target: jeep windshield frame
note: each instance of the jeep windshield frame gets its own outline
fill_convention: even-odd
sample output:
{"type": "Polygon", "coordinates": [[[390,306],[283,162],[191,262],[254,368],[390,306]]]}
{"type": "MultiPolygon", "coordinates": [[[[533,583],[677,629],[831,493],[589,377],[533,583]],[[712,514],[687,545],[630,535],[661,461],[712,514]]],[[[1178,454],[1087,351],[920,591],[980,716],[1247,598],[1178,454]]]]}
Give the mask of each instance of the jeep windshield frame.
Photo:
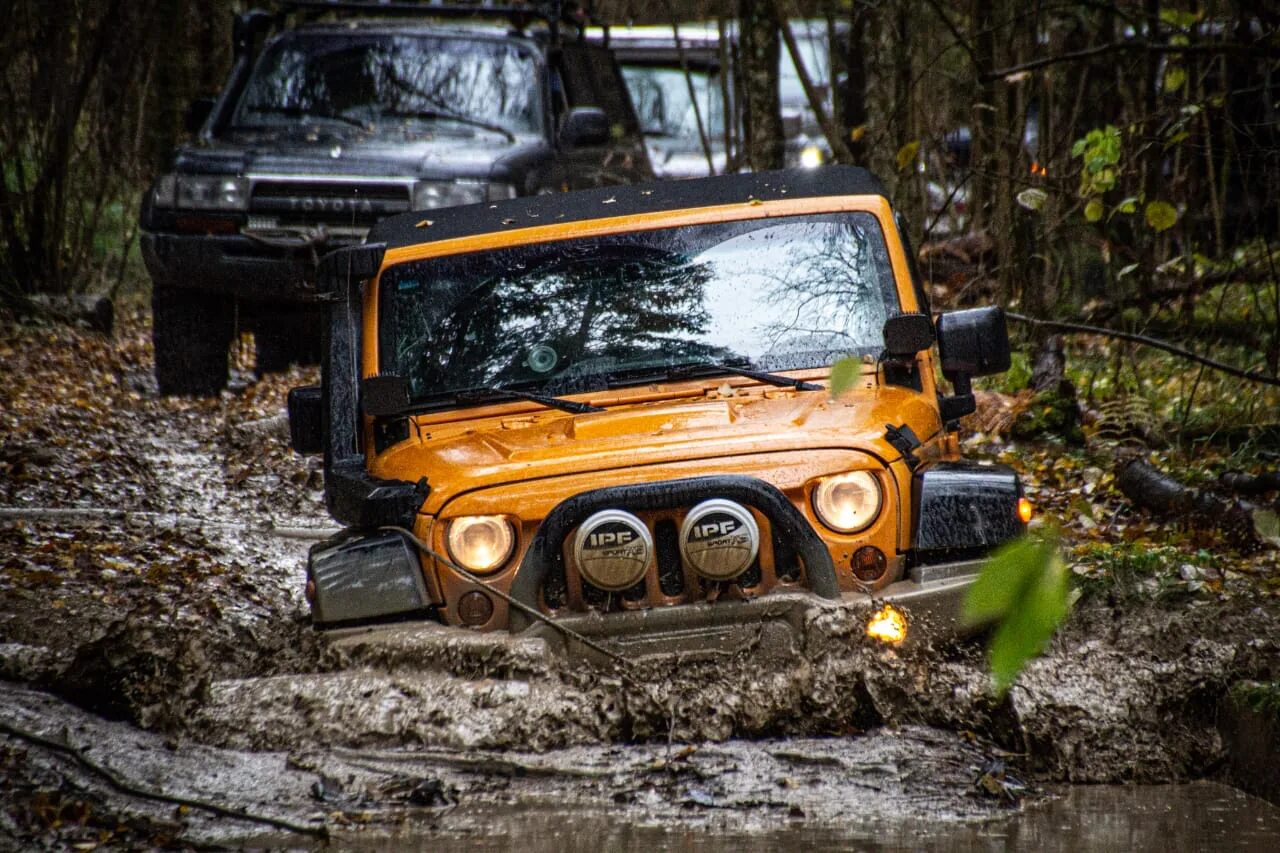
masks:
{"type": "Polygon", "coordinates": [[[575,237],[403,262],[383,270],[378,285],[377,371],[405,377],[414,407],[458,408],[457,390],[493,385],[556,396],[597,391],[646,376],[675,378],[691,363],[721,362],[761,373],[826,368],[841,357],[881,354],[884,320],[901,312],[898,289],[881,223],[871,212],[853,211],[771,217],[639,230],[606,236],[575,237]]]}
{"type": "Polygon", "coordinates": [[[263,49],[222,133],[286,131],[308,123],[324,126],[346,123],[373,135],[408,134],[414,135],[496,133],[513,142],[515,135],[543,135],[547,122],[541,56],[533,45],[490,34],[356,28],[349,30],[294,30],[283,33],[263,49]]]}

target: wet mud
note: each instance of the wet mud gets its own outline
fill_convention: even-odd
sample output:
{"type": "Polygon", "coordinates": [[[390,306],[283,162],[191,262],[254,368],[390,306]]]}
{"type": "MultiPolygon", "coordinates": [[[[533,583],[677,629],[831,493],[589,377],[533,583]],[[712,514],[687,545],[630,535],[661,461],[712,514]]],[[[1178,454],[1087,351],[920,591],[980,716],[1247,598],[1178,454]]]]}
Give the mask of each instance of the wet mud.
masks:
{"type": "MultiPolygon", "coordinates": [[[[101,381],[102,410],[89,419],[70,405],[26,420],[23,434],[0,437],[0,614],[0,766],[8,783],[0,837],[32,839],[49,830],[50,802],[77,804],[122,828],[121,843],[279,841],[290,833],[122,793],[68,754],[22,736],[22,731],[82,750],[119,773],[170,793],[208,797],[393,849],[398,832],[460,845],[491,836],[496,849],[573,849],[563,831],[613,838],[617,849],[698,848],[698,833],[792,843],[864,837],[890,839],[936,826],[981,826],[1046,802],[1055,783],[1179,783],[1220,774],[1226,756],[1216,717],[1234,682],[1280,680],[1280,607],[1274,597],[1243,595],[1118,606],[1096,596],[1078,604],[1065,630],[1002,701],[991,696],[980,643],[889,648],[865,637],[865,610],[816,602],[782,648],[766,643],[730,657],[641,660],[623,669],[565,658],[540,639],[473,634],[429,625],[339,636],[313,632],[301,593],[306,548],[333,524],[322,511],[316,463],[289,455],[282,412],[285,390],[312,378],[299,370],[214,401],[159,401],[137,382],[138,367],[126,359],[101,381]],[[1012,795],[975,789],[974,780],[996,759],[1033,786],[1012,795]],[[623,835],[602,835],[601,820],[631,826],[623,835]],[[544,816],[571,807],[560,826],[544,816]]],[[[985,835],[943,830],[959,847],[985,835]]]]}

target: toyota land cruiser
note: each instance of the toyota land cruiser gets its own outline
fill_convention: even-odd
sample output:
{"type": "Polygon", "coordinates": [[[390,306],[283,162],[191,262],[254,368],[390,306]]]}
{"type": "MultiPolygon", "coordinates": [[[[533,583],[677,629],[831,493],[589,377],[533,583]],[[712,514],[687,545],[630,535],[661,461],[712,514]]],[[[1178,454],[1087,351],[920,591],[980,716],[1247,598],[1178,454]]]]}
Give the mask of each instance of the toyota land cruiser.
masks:
{"type": "Polygon", "coordinates": [[[272,370],[319,355],[319,313],[314,286],[316,259],[328,250],[361,243],[370,227],[385,215],[646,179],[653,176],[624,82],[608,50],[581,40],[581,21],[560,18],[560,3],[501,8],[401,2],[291,2],[286,13],[249,12],[236,18],[234,67],[217,102],[200,103],[188,120],[199,130],[195,142],[176,151],[172,171],[159,177],[144,199],[141,215],[143,256],[152,278],[156,376],[162,394],[211,394],[227,382],[229,344],[239,328],[255,332],[258,369],[272,370]]]}

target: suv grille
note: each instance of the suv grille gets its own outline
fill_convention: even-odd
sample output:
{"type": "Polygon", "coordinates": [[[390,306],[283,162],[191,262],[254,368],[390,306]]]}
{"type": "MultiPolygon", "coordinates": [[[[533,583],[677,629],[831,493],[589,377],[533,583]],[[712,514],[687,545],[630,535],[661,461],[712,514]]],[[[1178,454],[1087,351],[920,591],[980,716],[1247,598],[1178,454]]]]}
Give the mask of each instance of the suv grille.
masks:
{"type": "Polygon", "coordinates": [[[384,183],[284,181],[280,180],[265,180],[254,183],[250,209],[255,214],[275,214],[285,223],[323,223],[337,225],[371,225],[386,216],[407,211],[411,208],[409,187],[405,184],[384,183]]]}

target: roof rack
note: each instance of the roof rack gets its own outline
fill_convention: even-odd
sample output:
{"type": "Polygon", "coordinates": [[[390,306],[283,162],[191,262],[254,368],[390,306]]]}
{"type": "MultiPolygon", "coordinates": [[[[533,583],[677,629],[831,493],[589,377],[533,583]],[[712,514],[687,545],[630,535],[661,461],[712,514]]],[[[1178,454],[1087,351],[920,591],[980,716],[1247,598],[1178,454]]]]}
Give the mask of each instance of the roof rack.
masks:
{"type": "Polygon", "coordinates": [[[317,16],[327,13],[404,16],[415,15],[436,18],[497,18],[510,21],[516,28],[522,30],[534,21],[545,21],[551,29],[553,38],[558,36],[559,25],[566,24],[574,28],[581,36],[588,25],[608,27],[595,17],[590,0],[585,5],[563,0],[533,0],[529,2],[503,5],[484,0],[476,2],[449,2],[445,0],[311,0],[286,0],[281,4],[285,11],[297,11],[306,16],[317,16]]]}

